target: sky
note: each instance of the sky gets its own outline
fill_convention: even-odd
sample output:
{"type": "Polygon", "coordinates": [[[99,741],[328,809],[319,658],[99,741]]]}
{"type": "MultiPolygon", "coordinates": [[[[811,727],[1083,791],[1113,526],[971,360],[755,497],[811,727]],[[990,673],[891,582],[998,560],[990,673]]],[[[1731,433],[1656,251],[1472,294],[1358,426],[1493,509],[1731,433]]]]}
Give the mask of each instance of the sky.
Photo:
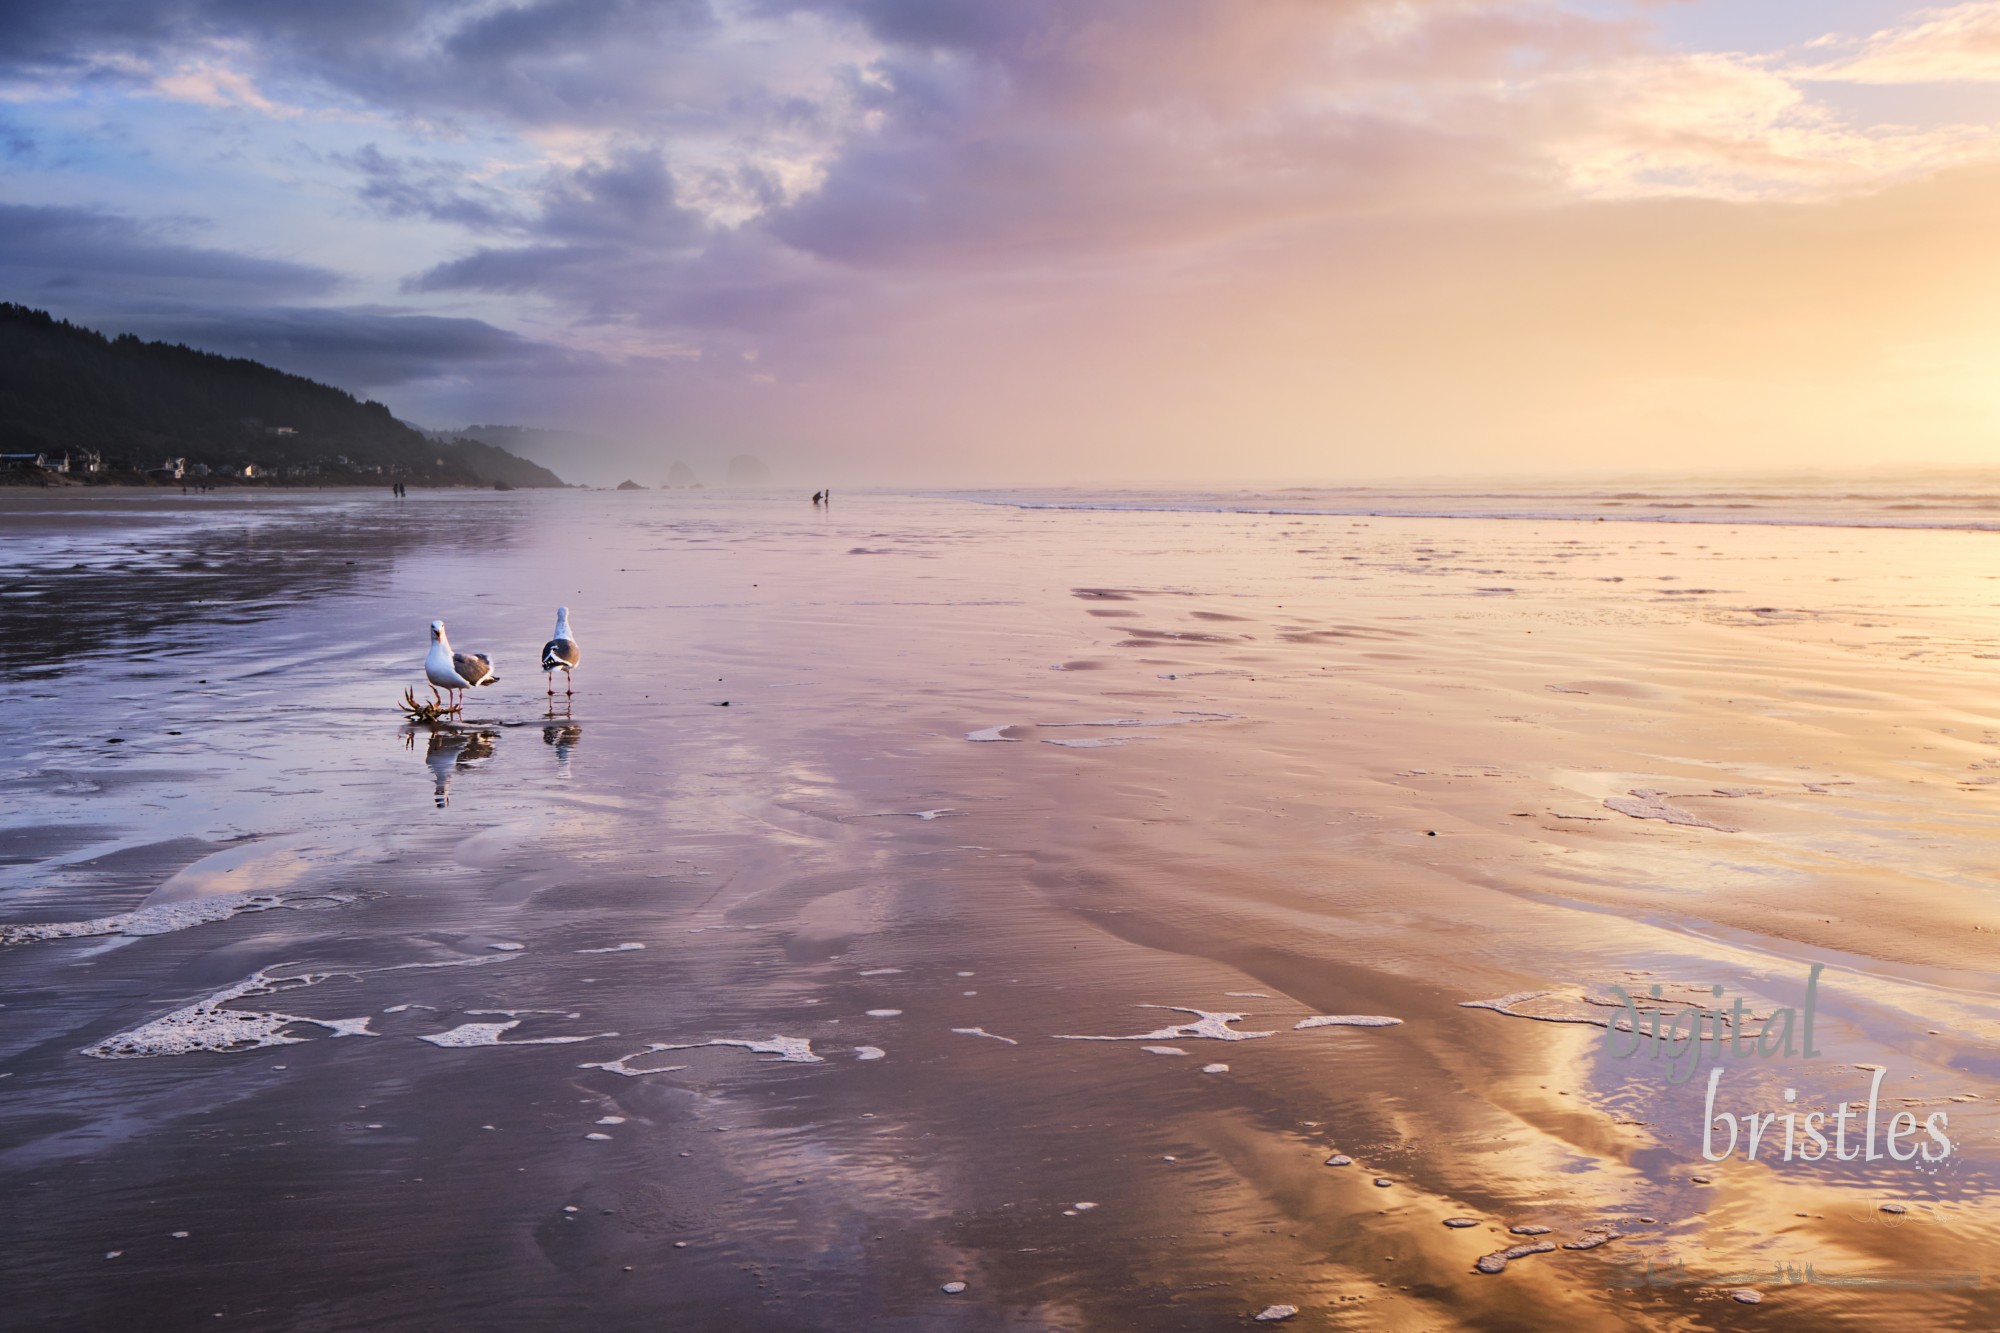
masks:
{"type": "Polygon", "coordinates": [[[1144,482],[1833,470],[2000,462],[2000,0],[1928,8],[1860,0],[419,0],[0,0],[0,296],[89,325],[244,355],[338,385],[430,428],[499,421],[595,435],[556,467],[579,480],[660,480],[669,462],[758,454],[783,478],[813,485],[1144,482]]]}

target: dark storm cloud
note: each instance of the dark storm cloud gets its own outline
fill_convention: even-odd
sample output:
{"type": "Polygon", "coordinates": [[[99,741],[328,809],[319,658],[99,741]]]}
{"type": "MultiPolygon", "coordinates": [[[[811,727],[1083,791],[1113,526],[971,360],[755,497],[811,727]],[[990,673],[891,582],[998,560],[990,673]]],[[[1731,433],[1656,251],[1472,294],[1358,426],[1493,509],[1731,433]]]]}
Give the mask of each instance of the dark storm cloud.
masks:
{"type": "Polygon", "coordinates": [[[613,247],[545,245],[480,249],[462,258],[437,265],[405,281],[404,288],[411,292],[478,291],[515,294],[561,287],[566,274],[598,268],[617,260],[622,252],[613,247]]]}
{"type": "Polygon", "coordinates": [[[1019,48],[1030,35],[1047,31],[1052,21],[1060,21],[1066,9],[1087,23],[1091,11],[1101,7],[1087,3],[1050,5],[1042,0],[1014,0],[1002,5],[980,0],[767,0],[760,8],[769,14],[808,11],[858,20],[884,42],[918,51],[991,52],[1010,47],[1019,48]]]}
{"type": "Polygon", "coordinates": [[[55,5],[36,0],[0,0],[0,68],[10,72],[66,69],[87,61],[94,52],[163,36],[172,23],[171,16],[154,7],[80,0],[72,5],[55,5]]]}
{"type": "Polygon", "coordinates": [[[0,70],[15,73],[71,73],[89,69],[107,56],[132,55],[151,57],[185,44],[227,39],[302,50],[317,47],[324,58],[334,61],[356,60],[370,49],[380,52],[409,31],[430,7],[421,0],[342,0],[337,4],[314,0],[121,0],[0,0],[0,70]]]}
{"type": "Polygon", "coordinates": [[[672,289],[687,289],[692,271],[704,265],[703,255],[725,241],[679,203],[673,178],[658,150],[632,148],[615,151],[608,160],[553,174],[540,187],[540,212],[519,227],[528,243],[484,248],[413,275],[403,286],[410,292],[475,291],[510,294],[537,293],[559,296],[602,318],[625,314],[642,304],[655,319],[668,306],[681,306],[672,289]]]}
{"type": "Polygon", "coordinates": [[[440,317],[372,307],[243,309],[219,308],[161,308],[122,315],[118,327],[147,337],[183,343],[220,354],[245,357],[364,395],[378,390],[475,372],[533,379],[602,373],[602,359],[525,338],[476,319],[440,317]]]}
{"type": "Polygon", "coordinates": [[[710,234],[701,245],[668,250],[628,243],[527,245],[485,248],[417,274],[404,283],[412,293],[472,292],[511,295],[532,293],[548,297],[575,311],[581,322],[624,325],[672,333],[677,339],[698,332],[704,338],[755,340],[816,313],[854,310],[854,276],[780,241],[761,228],[752,227],[710,234]]]}
{"type": "Polygon", "coordinates": [[[717,21],[707,0],[543,0],[486,14],[455,30],[443,45],[448,57],[467,65],[488,67],[523,58],[545,58],[550,52],[601,45],[610,40],[627,40],[637,32],[674,33],[686,38],[715,28],[717,21]]]}
{"type": "Polygon", "coordinates": [[[354,153],[332,159],[361,177],[360,198],[376,211],[392,218],[421,217],[457,225],[476,231],[518,229],[526,220],[510,207],[504,194],[472,178],[463,168],[443,161],[391,158],[371,143],[354,153]]]}
{"type": "Polygon", "coordinates": [[[673,177],[658,149],[626,148],[616,151],[607,162],[588,164],[553,178],[545,188],[539,229],[549,235],[582,239],[627,239],[654,245],[683,245],[699,241],[705,232],[698,218],[680,206],[673,177]]]}
{"type": "MultiPolygon", "coordinates": [[[[315,82],[376,108],[436,119],[468,114],[498,116],[523,124],[617,124],[636,112],[672,120],[674,111],[656,97],[663,77],[703,66],[703,39],[720,27],[708,0],[544,0],[495,10],[474,0],[163,0],[146,4],[108,0],[0,0],[0,74],[146,82],[150,71],[226,43],[275,83],[315,82]]],[[[754,95],[754,79],[737,91],[754,95]]]]}
{"type": "Polygon", "coordinates": [[[157,226],[100,210],[0,203],[0,289],[29,302],[38,290],[130,291],[184,299],[275,300],[326,293],[339,285],[339,275],[317,266],[257,257],[178,243],[157,226]]]}

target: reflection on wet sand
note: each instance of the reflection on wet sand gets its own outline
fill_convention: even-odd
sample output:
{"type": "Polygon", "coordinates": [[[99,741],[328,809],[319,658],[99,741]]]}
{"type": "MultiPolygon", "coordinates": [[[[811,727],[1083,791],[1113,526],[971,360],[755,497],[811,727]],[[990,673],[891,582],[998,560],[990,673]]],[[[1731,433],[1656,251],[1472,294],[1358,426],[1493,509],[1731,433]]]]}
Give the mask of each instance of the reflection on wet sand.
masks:
{"type": "MultiPolygon", "coordinates": [[[[424,506],[422,515],[383,504],[376,498],[263,491],[185,498],[162,494],[73,493],[45,500],[0,493],[0,520],[18,534],[40,537],[33,558],[8,561],[7,633],[0,636],[0,666],[21,679],[52,678],[60,663],[141,645],[150,653],[178,657],[193,648],[201,626],[248,625],[269,621],[314,598],[381,587],[399,560],[423,548],[462,540],[469,522],[482,516],[467,506],[424,506]],[[70,516],[65,523],[48,512],[53,508],[70,516]]],[[[512,539],[498,523],[480,537],[504,545],[512,539]]]]}
{"type": "MultiPolygon", "coordinates": [[[[495,732],[479,730],[468,731],[444,727],[433,727],[429,731],[426,747],[426,763],[433,775],[435,804],[441,809],[449,804],[449,789],[454,776],[492,757],[497,736],[495,732]]],[[[414,749],[416,729],[406,731],[406,745],[414,749]]]]}
{"type": "Polygon", "coordinates": [[[545,724],[542,732],[544,743],[554,748],[558,776],[567,780],[571,775],[570,766],[571,757],[581,738],[582,728],[579,723],[545,724]]]}
{"type": "Polygon", "coordinates": [[[18,743],[1,759],[0,1183],[36,1222],[0,1259],[9,1305],[39,1325],[476,1327],[584,1308],[609,1327],[1215,1329],[1291,1308],[1294,1328],[1544,1330],[2000,1327],[2000,1010],[1991,973],[2000,720],[1990,708],[1991,592],[1971,534],[1157,513],[1085,514],[856,496],[835,516],[687,493],[465,498],[541,509],[515,547],[407,552],[237,626],[107,615],[84,722],[64,676],[0,675],[18,743]],[[402,605],[446,605],[504,663],[544,641],[547,606],[574,605],[593,625],[593,738],[525,685],[486,691],[477,724],[424,730],[437,812],[410,819],[411,755],[385,743],[413,669],[402,605]],[[1714,1053],[1685,1081],[1630,1045],[1632,1023],[1742,997],[1745,1036],[1814,1005],[1816,1057],[1714,1053]],[[1784,1156],[1786,1121],[1855,1106],[1850,1148],[1935,1114],[1954,1145],[1945,1161],[1784,1156]],[[1709,1111],[1764,1124],[1760,1155],[1703,1156],[1709,1111]],[[332,668],[299,700],[286,672],[305,646],[332,668]],[[588,532],[556,568],[535,533],[588,532]],[[498,739],[540,727],[544,751],[498,739]]]}

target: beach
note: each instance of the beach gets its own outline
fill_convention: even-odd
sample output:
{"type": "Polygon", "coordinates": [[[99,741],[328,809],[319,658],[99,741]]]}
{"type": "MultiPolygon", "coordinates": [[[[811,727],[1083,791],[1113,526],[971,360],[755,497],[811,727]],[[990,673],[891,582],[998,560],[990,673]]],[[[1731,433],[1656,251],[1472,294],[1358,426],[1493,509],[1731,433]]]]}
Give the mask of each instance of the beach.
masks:
{"type": "Polygon", "coordinates": [[[1853,490],[1718,495],[1714,487],[1456,498],[1157,492],[797,495],[685,492],[0,493],[0,718],[0,1179],[14,1205],[0,1324],[42,1328],[735,1328],[1206,1329],[1270,1322],[1324,1329],[1986,1329],[2000,1323],[1999,983],[2000,711],[1994,497],[1853,490]],[[405,723],[433,618],[500,675],[446,725],[405,723]],[[1806,1041],[1675,1064],[1642,1039],[1668,1009],[1806,1041]],[[1870,1106],[1866,1156],[1806,1152],[1805,1114],[1870,1106]],[[583,645],[573,701],[536,666],[559,604],[583,645]]]}

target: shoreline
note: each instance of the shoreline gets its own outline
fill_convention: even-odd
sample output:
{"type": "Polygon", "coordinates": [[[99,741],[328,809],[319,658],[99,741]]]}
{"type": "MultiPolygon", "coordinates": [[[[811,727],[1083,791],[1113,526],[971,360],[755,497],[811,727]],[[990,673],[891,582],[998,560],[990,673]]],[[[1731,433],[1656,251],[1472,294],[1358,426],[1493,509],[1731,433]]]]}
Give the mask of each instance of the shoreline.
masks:
{"type": "MultiPolygon", "coordinates": [[[[384,490],[397,484],[396,477],[377,482],[339,482],[327,483],[287,480],[209,478],[190,483],[129,481],[98,482],[67,479],[40,481],[0,480],[0,495],[58,492],[140,492],[178,493],[185,487],[187,494],[267,490],[277,491],[384,490]]],[[[595,489],[566,483],[562,486],[493,485],[472,483],[430,484],[412,481],[403,483],[408,489],[426,491],[550,490],[595,489]]]]}

